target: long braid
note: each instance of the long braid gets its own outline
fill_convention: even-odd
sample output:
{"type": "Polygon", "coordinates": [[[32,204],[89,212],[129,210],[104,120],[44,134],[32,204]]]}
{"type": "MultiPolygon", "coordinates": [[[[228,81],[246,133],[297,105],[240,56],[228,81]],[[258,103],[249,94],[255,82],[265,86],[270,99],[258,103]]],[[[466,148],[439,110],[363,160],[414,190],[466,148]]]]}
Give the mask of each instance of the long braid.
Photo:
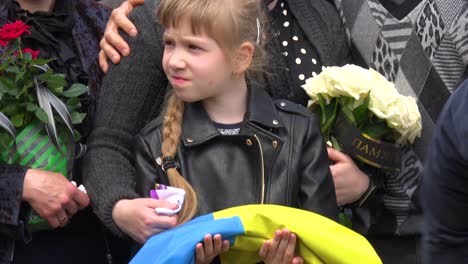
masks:
{"type": "MultiPolygon", "coordinates": [[[[184,102],[172,94],[168,100],[165,119],[163,125],[163,141],[161,149],[163,157],[168,157],[175,158],[180,140],[182,127],[182,122],[184,107],[184,102]]],[[[184,189],[186,193],[184,204],[178,215],[178,224],[184,223],[190,220],[195,215],[197,208],[197,200],[195,192],[191,186],[180,174],[176,168],[171,168],[166,171],[169,181],[172,186],[184,189]]]]}

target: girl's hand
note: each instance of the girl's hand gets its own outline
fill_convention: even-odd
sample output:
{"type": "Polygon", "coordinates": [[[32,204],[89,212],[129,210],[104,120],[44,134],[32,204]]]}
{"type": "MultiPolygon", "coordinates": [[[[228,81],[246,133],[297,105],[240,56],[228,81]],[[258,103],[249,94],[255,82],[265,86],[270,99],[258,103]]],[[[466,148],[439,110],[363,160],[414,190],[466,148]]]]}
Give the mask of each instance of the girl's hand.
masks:
{"type": "Polygon", "coordinates": [[[334,162],[330,167],[331,172],[334,182],[337,200],[337,204],[341,206],[355,202],[361,198],[368,188],[370,183],[369,177],[359,169],[352,159],[347,155],[339,151],[332,148],[327,148],[329,159],[334,162]]]}
{"type": "Polygon", "coordinates": [[[151,198],[138,198],[140,199],[122,200],[118,201],[114,206],[112,213],[113,220],[118,227],[139,243],[143,244],[152,236],[176,225],[177,221],[177,215],[173,215],[169,216],[165,215],[159,215],[155,212],[155,208],[160,207],[172,209],[176,209],[178,205],[165,200],[158,200],[151,198]]]}
{"type": "Polygon", "coordinates": [[[213,238],[210,234],[206,234],[204,238],[204,243],[198,243],[196,246],[196,259],[195,264],[206,264],[211,263],[216,256],[220,254],[229,250],[230,245],[228,240],[221,241],[223,240],[220,234],[216,234],[213,238]]]}
{"type": "Polygon", "coordinates": [[[302,264],[304,260],[300,257],[294,256],[295,250],[296,240],[297,236],[286,229],[282,230],[277,230],[275,233],[275,237],[271,240],[265,241],[261,248],[260,247],[259,255],[263,262],[267,264],[291,264],[289,263],[298,264],[302,264]]]}

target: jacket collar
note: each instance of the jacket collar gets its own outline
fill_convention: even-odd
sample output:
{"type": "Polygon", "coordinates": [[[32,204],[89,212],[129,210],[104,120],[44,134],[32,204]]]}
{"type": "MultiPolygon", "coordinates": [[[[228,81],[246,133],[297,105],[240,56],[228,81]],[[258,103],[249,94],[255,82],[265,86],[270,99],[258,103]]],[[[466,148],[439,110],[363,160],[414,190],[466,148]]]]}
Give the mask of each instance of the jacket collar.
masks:
{"type": "MultiPolygon", "coordinates": [[[[210,139],[220,135],[219,131],[214,126],[203,106],[201,102],[196,102],[194,103],[186,104],[183,120],[182,139],[185,146],[192,146],[200,144],[210,139]]],[[[267,129],[283,127],[284,126],[281,121],[275,106],[271,98],[263,88],[254,86],[254,87],[249,88],[248,109],[244,117],[244,122],[256,124],[267,129]]]]}

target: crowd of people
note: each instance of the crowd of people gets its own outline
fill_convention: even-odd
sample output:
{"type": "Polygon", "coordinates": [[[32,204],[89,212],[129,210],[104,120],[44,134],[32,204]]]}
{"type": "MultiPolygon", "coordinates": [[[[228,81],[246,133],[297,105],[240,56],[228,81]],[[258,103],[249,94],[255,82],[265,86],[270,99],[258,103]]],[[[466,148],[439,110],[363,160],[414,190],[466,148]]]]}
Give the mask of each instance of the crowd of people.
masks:
{"type": "MultiPolygon", "coordinates": [[[[275,204],[307,210],[337,221],[340,210],[345,210],[351,219],[353,229],[368,240],[384,263],[464,263],[468,258],[465,250],[468,240],[463,213],[468,204],[464,168],[468,165],[465,116],[468,67],[468,2],[464,0],[172,0],[97,1],[92,0],[7,0],[0,2],[0,25],[21,19],[29,25],[31,33],[22,38],[24,45],[39,50],[44,58],[54,58],[54,71],[64,73],[68,82],[87,83],[90,91],[82,100],[88,118],[80,128],[82,144],[87,146],[85,157],[74,159],[73,180],[86,187],[86,192],[81,191],[60,174],[22,166],[0,164],[0,263],[126,263],[149,238],[197,216],[240,205],[260,203],[275,204]],[[391,172],[356,162],[346,154],[327,146],[321,132],[318,118],[307,109],[308,97],[303,88],[306,79],[320,73],[323,66],[340,66],[352,64],[376,70],[392,82],[400,93],[417,99],[422,118],[422,134],[413,145],[404,147],[400,172],[391,172]],[[156,214],[155,208],[175,209],[177,204],[148,197],[156,182],[186,190],[184,206],[177,215],[156,214]],[[31,233],[27,225],[31,209],[47,220],[52,229],[31,233]]],[[[258,251],[263,263],[303,263],[301,256],[296,254],[295,244],[301,235],[279,229],[258,251]]],[[[217,263],[218,255],[229,250],[229,241],[216,234],[209,234],[196,247],[196,263],[217,263]]]]}

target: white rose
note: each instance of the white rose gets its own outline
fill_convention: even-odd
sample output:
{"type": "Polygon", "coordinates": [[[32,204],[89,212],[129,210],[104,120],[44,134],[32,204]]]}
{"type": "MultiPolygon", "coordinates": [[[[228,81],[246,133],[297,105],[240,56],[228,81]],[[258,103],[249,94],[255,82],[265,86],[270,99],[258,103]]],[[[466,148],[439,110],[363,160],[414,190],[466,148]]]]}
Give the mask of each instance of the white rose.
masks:
{"type": "Polygon", "coordinates": [[[338,97],[339,95],[333,87],[331,82],[329,78],[322,74],[320,74],[313,77],[306,79],[306,83],[302,87],[310,98],[312,105],[318,101],[318,94],[322,95],[326,101],[326,104],[329,104],[332,97],[338,97]]]}
{"type": "Polygon", "coordinates": [[[358,100],[366,96],[369,92],[372,86],[373,81],[373,77],[369,70],[363,68],[355,65],[346,65],[342,67],[338,67],[334,66],[325,68],[321,74],[324,75],[324,79],[329,79],[338,94],[342,96],[351,97],[358,100]]]}
{"type": "Polygon", "coordinates": [[[394,128],[400,135],[399,140],[398,138],[397,143],[404,144],[408,142],[413,143],[416,137],[420,136],[422,127],[421,121],[421,117],[416,101],[413,97],[409,96],[400,96],[396,102],[389,107],[388,116],[386,119],[389,127],[394,128]]]}
{"type": "Polygon", "coordinates": [[[393,83],[388,81],[381,75],[372,69],[370,72],[374,77],[374,81],[372,90],[370,92],[369,110],[377,116],[382,119],[388,119],[391,115],[398,114],[393,112],[392,111],[391,106],[397,103],[397,101],[401,96],[395,88],[393,83]]]}

